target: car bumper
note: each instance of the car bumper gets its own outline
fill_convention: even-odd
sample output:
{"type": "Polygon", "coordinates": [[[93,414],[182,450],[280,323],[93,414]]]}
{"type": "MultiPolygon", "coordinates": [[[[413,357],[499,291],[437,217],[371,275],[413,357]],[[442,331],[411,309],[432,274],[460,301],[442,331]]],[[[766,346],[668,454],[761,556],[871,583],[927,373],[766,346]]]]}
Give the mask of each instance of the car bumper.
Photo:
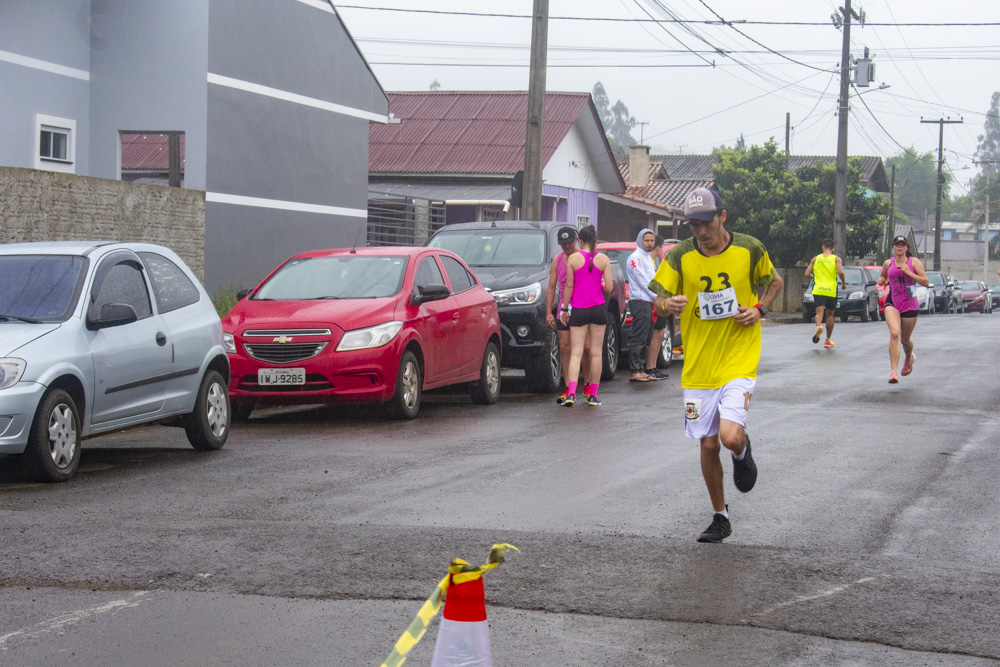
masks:
{"type": "Polygon", "coordinates": [[[279,365],[258,361],[242,353],[228,354],[231,368],[229,390],[231,403],[239,405],[253,404],[284,405],[366,403],[387,401],[394,395],[396,377],[403,346],[402,341],[395,340],[381,348],[343,352],[323,352],[320,356],[302,361],[279,365]],[[285,369],[290,368],[305,368],[306,381],[304,385],[262,385],[258,383],[258,369],[285,369]]]}
{"type": "Polygon", "coordinates": [[[545,350],[550,330],[545,323],[544,303],[539,306],[505,306],[499,309],[502,343],[502,366],[512,368],[526,368],[545,350]]]}
{"type": "Polygon", "coordinates": [[[18,454],[23,453],[29,437],[30,427],[39,403],[46,389],[44,385],[33,382],[20,382],[12,387],[0,391],[0,454],[18,454]]]}

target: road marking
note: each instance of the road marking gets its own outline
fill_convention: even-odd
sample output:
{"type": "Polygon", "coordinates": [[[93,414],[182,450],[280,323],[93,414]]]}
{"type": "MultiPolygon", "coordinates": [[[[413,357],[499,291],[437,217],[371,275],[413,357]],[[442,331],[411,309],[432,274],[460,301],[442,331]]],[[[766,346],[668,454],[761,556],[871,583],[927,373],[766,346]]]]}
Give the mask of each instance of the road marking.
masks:
{"type": "Polygon", "coordinates": [[[851,584],[847,584],[830,589],[811,596],[801,596],[775,605],[765,610],[752,615],[750,619],[741,619],[739,623],[743,625],[749,624],[751,619],[762,617],[789,606],[822,598],[831,596],[849,589],[854,585],[866,583],[873,581],[875,577],[868,577],[857,580],[851,584]]]}
{"type": "Polygon", "coordinates": [[[50,633],[63,631],[67,628],[101,614],[124,608],[137,607],[141,601],[136,599],[148,593],[148,591],[140,591],[131,596],[134,601],[124,600],[116,600],[100,605],[67,613],[41,622],[30,628],[19,630],[0,636],[0,649],[6,650],[6,645],[10,640],[19,639],[35,639],[50,633]]]}

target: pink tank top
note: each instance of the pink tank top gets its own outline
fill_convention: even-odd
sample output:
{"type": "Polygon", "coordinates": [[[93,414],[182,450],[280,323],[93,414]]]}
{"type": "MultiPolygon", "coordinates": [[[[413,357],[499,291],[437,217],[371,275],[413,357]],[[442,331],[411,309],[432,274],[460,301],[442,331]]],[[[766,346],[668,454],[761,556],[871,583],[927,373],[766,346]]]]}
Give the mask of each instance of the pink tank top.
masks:
{"type": "MultiPolygon", "coordinates": [[[[896,266],[895,258],[891,258],[888,273],[888,284],[890,288],[892,305],[900,312],[919,310],[919,300],[914,296],[909,296],[908,289],[915,284],[915,280],[906,275],[903,271],[896,266]]],[[[906,265],[910,272],[914,272],[912,261],[913,257],[907,257],[906,265]]]]}
{"type": "Polygon", "coordinates": [[[572,308],[589,308],[605,303],[604,291],[601,285],[603,277],[603,271],[596,266],[590,267],[590,253],[580,250],[580,254],[584,257],[584,263],[582,267],[574,271],[574,288],[571,300],[572,308]]]}

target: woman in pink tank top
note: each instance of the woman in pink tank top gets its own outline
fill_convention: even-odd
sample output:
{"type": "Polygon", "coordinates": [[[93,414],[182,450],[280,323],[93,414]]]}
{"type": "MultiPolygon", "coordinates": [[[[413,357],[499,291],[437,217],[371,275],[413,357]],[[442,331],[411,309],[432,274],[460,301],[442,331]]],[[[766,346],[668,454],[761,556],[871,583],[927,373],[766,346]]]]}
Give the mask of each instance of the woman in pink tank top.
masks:
{"type": "Polygon", "coordinates": [[[590,392],[586,399],[589,405],[598,407],[601,403],[597,396],[602,367],[603,342],[607,320],[607,310],[605,294],[612,289],[611,263],[607,256],[594,250],[597,241],[596,230],[591,224],[579,230],[580,250],[572,255],[567,262],[567,276],[564,300],[561,309],[560,320],[569,326],[571,347],[569,366],[565,375],[567,383],[567,397],[562,405],[569,407],[575,403],[576,388],[588,332],[592,342],[590,346],[589,367],[591,377],[590,392]]]}
{"type": "Polygon", "coordinates": [[[878,282],[879,286],[888,285],[890,289],[885,302],[885,319],[890,331],[889,353],[891,369],[889,384],[898,384],[897,368],[900,355],[899,348],[901,343],[906,356],[900,374],[907,377],[912,371],[915,358],[911,336],[916,323],[919,310],[919,302],[913,291],[916,283],[928,287],[930,284],[920,260],[912,256],[905,236],[898,236],[893,240],[892,257],[884,263],[878,282]]]}

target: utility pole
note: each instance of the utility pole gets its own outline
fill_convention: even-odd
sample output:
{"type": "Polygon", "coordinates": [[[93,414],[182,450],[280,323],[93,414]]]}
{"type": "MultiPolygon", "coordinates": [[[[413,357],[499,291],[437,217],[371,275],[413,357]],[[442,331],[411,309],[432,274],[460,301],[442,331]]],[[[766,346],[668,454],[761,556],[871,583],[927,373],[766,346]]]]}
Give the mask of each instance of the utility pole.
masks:
{"type": "Polygon", "coordinates": [[[846,257],[847,247],[846,235],[847,221],[847,184],[848,100],[850,80],[850,29],[852,17],[860,19],[851,9],[851,0],[845,0],[845,7],[841,10],[843,17],[843,38],[840,74],[840,93],[838,109],[838,131],[836,167],[834,215],[834,243],[839,254],[846,257]]]}
{"type": "Polygon", "coordinates": [[[883,238],[883,242],[877,252],[877,256],[879,264],[883,263],[886,260],[885,253],[888,249],[892,239],[895,235],[895,212],[894,201],[896,178],[896,165],[894,162],[891,166],[890,191],[890,210],[883,238]]]}
{"type": "Polygon", "coordinates": [[[689,145],[687,144],[675,144],[673,145],[679,149],[679,155],[683,155],[683,148],[689,145]]]}
{"type": "Polygon", "coordinates": [[[530,62],[527,127],[526,132],[522,207],[522,219],[533,221],[541,220],[542,188],[542,137],[546,79],[548,0],[534,0],[530,62]]]}
{"type": "Polygon", "coordinates": [[[925,120],[921,118],[921,123],[935,123],[939,124],[939,153],[937,177],[937,185],[935,219],[934,252],[933,266],[934,270],[940,270],[941,266],[941,204],[944,179],[942,170],[943,164],[943,128],[944,124],[960,124],[964,122],[963,119],[955,120],[945,119],[933,120],[925,120]]]}
{"type": "Polygon", "coordinates": [[[640,145],[644,145],[644,126],[650,123],[647,121],[640,121],[636,123],[640,126],[640,145]]]}
{"type": "Polygon", "coordinates": [[[786,112],[785,135],[785,150],[786,154],[790,154],[790,112],[786,112]]]}

